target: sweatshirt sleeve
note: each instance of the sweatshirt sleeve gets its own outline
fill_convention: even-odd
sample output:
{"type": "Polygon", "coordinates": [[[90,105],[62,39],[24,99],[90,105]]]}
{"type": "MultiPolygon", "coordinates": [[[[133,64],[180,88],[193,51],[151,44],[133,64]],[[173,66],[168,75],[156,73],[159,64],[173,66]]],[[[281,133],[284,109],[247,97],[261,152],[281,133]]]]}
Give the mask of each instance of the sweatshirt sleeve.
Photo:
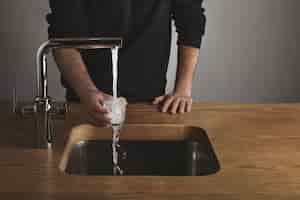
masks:
{"type": "Polygon", "coordinates": [[[192,46],[193,47],[200,48],[203,36],[205,32],[206,18],[204,12],[205,11],[202,5],[204,0],[171,0],[172,4],[172,17],[174,18],[177,34],[178,32],[178,39],[177,44],[180,45],[192,46]]]}
{"type": "Polygon", "coordinates": [[[48,24],[48,37],[51,38],[76,37],[84,37],[88,36],[88,23],[84,1],[85,0],[49,0],[49,3],[51,11],[46,17],[48,24]]]}

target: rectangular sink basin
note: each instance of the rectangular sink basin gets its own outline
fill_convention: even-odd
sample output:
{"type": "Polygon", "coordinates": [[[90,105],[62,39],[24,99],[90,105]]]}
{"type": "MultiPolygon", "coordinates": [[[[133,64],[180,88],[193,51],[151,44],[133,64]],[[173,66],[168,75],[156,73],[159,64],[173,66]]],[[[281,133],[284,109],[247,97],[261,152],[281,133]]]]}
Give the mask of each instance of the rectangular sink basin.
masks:
{"type": "MultiPolygon", "coordinates": [[[[180,125],[125,125],[121,132],[118,153],[119,166],[122,170],[124,176],[201,176],[213,174],[219,171],[220,167],[217,157],[206,133],[204,129],[180,125]]],[[[60,169],[66,173],[72,175],[109,176],[114,175],[113,171],[112,150],[112,130],[109,128],[101,128],[88,125],[82,125],[72,130],[60,163],[60,169]]]]}

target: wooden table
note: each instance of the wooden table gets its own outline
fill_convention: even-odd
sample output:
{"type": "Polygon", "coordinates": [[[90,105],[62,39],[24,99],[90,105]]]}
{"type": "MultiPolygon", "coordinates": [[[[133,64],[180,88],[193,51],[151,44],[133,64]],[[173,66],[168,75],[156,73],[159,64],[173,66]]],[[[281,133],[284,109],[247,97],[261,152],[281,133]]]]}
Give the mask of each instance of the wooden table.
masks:
{"type": "Polygon", "coordinates": [[[62,172],[58,168],[62,150],[66,141],[68,131],[71,126],[87,121],[86,114],[79,105],[71,105],[69,113],[65,121],[56,122],[56,144],[52,150],[40,150],[32,148],[34,132],[32,119],[21,119],[10,113],[6,103],[0,103],[0,109],[2,114],[0,118],[1,125],[0,130],[0,199],[38,199],[42,200],[55,199],[131,199],[170,199],[243,200],[272,200],[277,199],[300,200],[300,104],[262,105],[233,105],[195,104],[192,113],[173,116],[157,112],[157,108],[149,105],[129,105],[126,123],[148,123],[152,124],[161,123],[181,123],[205,128],[217,154],[222,168],[220,172],[214,175],[203,177],[98,177],[70,176],[62,172]]]}

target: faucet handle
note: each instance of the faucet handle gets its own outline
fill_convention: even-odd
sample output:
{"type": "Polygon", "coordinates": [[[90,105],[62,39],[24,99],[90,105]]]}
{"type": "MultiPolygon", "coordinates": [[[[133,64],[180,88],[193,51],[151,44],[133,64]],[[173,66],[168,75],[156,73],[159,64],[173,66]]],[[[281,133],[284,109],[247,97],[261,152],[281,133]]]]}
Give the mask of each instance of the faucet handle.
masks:
{"type": "Polygon", "coordinates": [[[26,118],[27,117],[32,117],[36,112],[37,111],[36,106],[34,103],[29,103],[25,104],[25,103],[20,104],[18,101],[17,91],[15,87],[14,86],[12,93],[12,112],[17,114],[21,116],[26,118]]]}
{"type": "Polygon", "coordinates": [[[66,113],[68,113],[68,107],[67,103],[63,102],[52,102],[51,104],[51,108],[49,112],[50,116],[55,119],[65,119],[66,113]]]}

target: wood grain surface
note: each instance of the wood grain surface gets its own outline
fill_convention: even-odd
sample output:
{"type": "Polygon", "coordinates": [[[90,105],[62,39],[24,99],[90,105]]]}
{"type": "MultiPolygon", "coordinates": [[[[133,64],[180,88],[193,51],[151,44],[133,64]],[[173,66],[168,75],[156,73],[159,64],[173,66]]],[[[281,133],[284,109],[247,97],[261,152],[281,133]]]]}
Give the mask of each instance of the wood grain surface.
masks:
{"type": "Polygon", "coordinates": [[[9,112],[8,105],[3,102],[0,106],[1,113],[0,120],[0,199],[76,199],[179,199],[238,200],[243,199],[248,200],[253,199],[262,200],[277,199],[296,200],[300,199],[300,104],[262,105],[233,105],[195,104],[192,113],[174,116],[157,112],[157,108],[149,105],[129,105],[127,119],[127,124],[182,124],[196,126],[206,129],[222,167],[221,171],[214,175],[203,177],[103,177],[71,176],[60,171],[58,167],[69,132],[73,126],[91,121],[88,116],[80,105],[70,105],[70,112],[64,121],[55,121],[56,135],[54,148],[50,150],[38,150],[32,148],[34,132],[32,119],[22,119],[9,112]]]}

